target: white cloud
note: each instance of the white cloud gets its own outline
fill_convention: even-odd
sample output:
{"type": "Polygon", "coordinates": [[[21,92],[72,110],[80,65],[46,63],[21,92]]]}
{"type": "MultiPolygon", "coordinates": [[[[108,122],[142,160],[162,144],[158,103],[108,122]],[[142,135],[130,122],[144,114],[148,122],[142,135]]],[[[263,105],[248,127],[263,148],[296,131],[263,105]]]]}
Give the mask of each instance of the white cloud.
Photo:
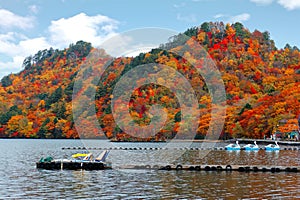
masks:
{"type": "Polygon", "coordinates": [[[0,79],[4,76],[5,76],[11,73],[16,73],[20,71],[24,58],[25,57],[19,56],[17,56],[13,58],[13,61],[5,62],[1,62],[0,60],[0,79]]]}
{"type": "MultiPolygon", "coordinates": [[[[300,0],[277,0],[277,3],[284,7],[284,8],[288,10],[292,10],[299,9],[300,7],[300,0]]],[[[250,0],[250,1],[255,3],[259,5],[268,5],[272,4],[275,0],[250,0]]]]}
{"type": "Polygon", "coordinates": [[[34,18],[30,16],[29,17],[25,17],[17,15],[9,11],[4,9],[0,9],[0,28],[7,28],[5,29],[16,28],[25,29],[32,28],[34,24],[34,18]]]}
{"type": "MultiPolygon", "coordinates": [[[[0,79],[5,75],[18,72],[21,70],[22,64],[25,57],[36,54],[39,50],[48,49],[51,47],[60,49],[68,47],[70,43],[75,43],[80,40],[91,42],[93,46],[97,46],[107,38],[115,35],[115,31],[117,28],[118,22],[106,16],[101,15],[89,16],[83,13],[77,15],[69,18],[64,18],[51,22],[51,25],[47,28],[48,36],[42,36],[34,38],[29,38],[21,33],[13,32],[13,31],[0,34],[0,79]]],[[[23,29],[29,28],[33,26],[32,18],[24,18],[2,9],[0,9],[0,15],[1,19],[6,19],[7,16],[3,18],[3,15],[8,14],[10,21],[8,22],[0,21],[0,28],[8,28],[17,27],[23,29]],[[14,20],[20,19],[19,23],[14,20]]],[[[29,7],[31,12],[37,12],[38,10],[36,6],[29,7]]]]}
{"type": "Polygon", "coordinates": [[[64,18],[51,22],[51,24],[49,28],[51,43],[59,47],[65,47],[71,43],[75,43],[79,40],[83,40],[91,43],[95,46],[99,45],[106,37],[112,35],[117,27],[118,22],[106,16],[101,15],[91,16],[87,16],[84,12],[74,16],[66,19],[64,18]]]}
{"type": "Polygon", "coordinates": [[[177,14],[177,20],[186,22],[190,23],[191,22],[196,22],[197,20],[196,15],[192,14],[185,16],[180,15],[182,14],[177,14]]]}
{"type": "Polygon", "coordinates": [[[300,7],[300,0],[278,0],[278,4],[279,4],[288,10],[290,10],[299,9],[300,7]]]}
{"type": "Polygon", "coordinates": [[[213,17],[216,19],[218,19],[222,18],[224,22],[229,23],[241,22],[249,20],[251,16],[249,15],[251,14],[245,13],[244,13],[237,15],[234,16],[222,14],[220,13],[221,14],[217,14],[213,17]]]}
{"type": "Polygon", "coordinates": [[[226,17],[228,15],[220,14],[222,13],[215,15],[214,18],[216,19],[226,17]]]}
{"type": "Polygon", "coordinates": [[[272,3],[274,1],[272,0],[250,0],[250,1],[255,3],[259,5],[268,5],[272,3]]]}
{"type": "Polygon", "coordinates": [[[35,38],[31,39],[27,38],[23,35],[11,32],[10,32],[6,34],[0,34],[0,57],[5,58],[10,58],[9,62],[4,60],[0,61],[0,78],[5,75],[12,73],[15,73],[20,71],[22,66],[23,61],[26,57],[30,55],[34,55],[37,51],[50,48],[52,46],[45,40],[47,39],[43,37],[35,38]]]}
{"type": "Polygon", "coordinates": [[[46,40],[47,39],[43,37],[35,38],[31,39],[27,38],[23,35],[12,32],[10,32],[6,34],[0,34],[0,53],[11,57],[20,56],[28,56],[32,54],[34,54],[39,50],[43,49],[48,48],[51,46],[46,40]]]}
{"type": "Polygon", "coordinates": [[[229,21],[233,23],[235,22],[239,22],[248,21],[250,18],[251,17],[250,14],[246,13],[242,13],[244,14],[240,14],[235,16],[231,16],[229,19],[229,21]]]}

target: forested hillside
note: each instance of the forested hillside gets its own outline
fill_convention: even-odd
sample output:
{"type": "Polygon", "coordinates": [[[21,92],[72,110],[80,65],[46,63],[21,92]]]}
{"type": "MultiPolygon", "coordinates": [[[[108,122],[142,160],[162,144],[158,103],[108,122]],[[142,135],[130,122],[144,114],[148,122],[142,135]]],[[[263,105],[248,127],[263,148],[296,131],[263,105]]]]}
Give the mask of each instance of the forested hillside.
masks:
{"type": "MultiPolygon", "coordinates": [[[[261,32],[257,30],[251,32],[240,23],[224,25],[221,21],[216,23],[204,23],[200,26],[191,28],[183,33],[203,46],[214,61],[221,74],[225,87],[227,104],[225,122],[221,137],[225,138],[234,137],[259,138],[267,137],[278,128],[285,133],[298,128],[297,118],[300,113],[300,52],[298,48],[287,45],[284,49],[277,49],[274,42],[267,31],[261,32]]],[[[23,69],[20,73],[8,75],[1,80],[0,93],[0,137],[45,138],[77,138],[78,134],[74,126],[72,110],[72,96],[74,81],[81,64],[85,62],[86,56],[92,51],[97,51],[88,43],[80,41],[63,50],[56,50],[52,49],[40,51],[24,60],[23,69]]],[[[197,72],[193,66],[183,58],[163,49],[183,49],[182,45],[189,42],[188,40],[182,41],[180,35],[173,37],[171,41],[147,53],[143,53],[136,57],[115,58],[99,82],[95,80],[92,85],[84,86],[80,93],[85,96],[91,88],[96,90],[96,114],[106,137],[118,140],[139,140],[128,135],[115,124],[111,109],[112,92],[116,84],[125,73],[139,65],[150,63],[156,63],[170,66],[187,78],[196,92],[200,110],[199,124],[196,138],[203,138],[207,133],[211,118],[212,101],[204,79],[197,72]]],[[[168,113],[166,125],[154,136],[148,137],[143,140],[161,140],[173,138],[179,127],[185,125],[183,120],[182,122],[179,102],[169,88],[162,86],[165,80],[161,79],[161,85],[147,84],[133,91],[129,106],[130,114],[134,121],[141,126],[149,124],[151,120],[148,110],[151,105],[159,103],[168,113]]],[[[96,130],[90,128],[90,118],[93,113],[82,113],[87,134],[84,137],[105,137],[96,130]]],[[[99,66],[104,64],[109,57],[103,50],[96,50],[102,52],[102,56],[96,62],[99,66]]],[[[87,76],[93,72],[86,68],[84,72],[87,76]]],[[[140,84],[145,80],[139,80],[140,84]]]]}

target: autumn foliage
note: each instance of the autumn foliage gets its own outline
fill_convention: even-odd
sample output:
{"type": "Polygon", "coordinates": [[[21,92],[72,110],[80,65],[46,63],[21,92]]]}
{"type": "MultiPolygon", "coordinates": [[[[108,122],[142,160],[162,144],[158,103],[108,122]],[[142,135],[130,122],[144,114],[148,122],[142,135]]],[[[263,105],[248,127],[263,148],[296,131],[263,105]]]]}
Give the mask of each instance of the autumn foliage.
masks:
{"type": "MultiPolygon", "coordinates": [[[[225,123],[221,133],[222,138],[238,137],[255,138],[262,138],[271,134],[278,129],[286,132],[298,129],[297,120],[300,113],[300,52],[298,48],[287,45],[284,49],[277,49],[268,32],[261,32],[257,30],[251,32],[240,23],[224,25],[221,21],[216,23],[204,23],[200,26],[188,29],[185,33],[190,39],[183,41],[180,35],[173,37],[171,41],[147,53],[142,53],[135,57],[129,57],[115,58],[99,80],[90,80],[91,84],[81,83],[79,93],[73,96],[74,82],[81,65],[86,65],[86,57],[91,52],[100,50],[92,48],[91,44],[80,41],[63,50],[50,50],[39,51],[35,56],[30,56],[24,60],[24,69],[17,74],[8,75],[1,80],[0,93],[0,137],[43,138],[79,138],[78,131],[80,131],[80,137],[106,137],[122,141],[129,140],[140,140],[140,138],[131,136],[118,127],[112,114],[111,100],[114,88],[122,76],[139,65],[153,63],[170,66],[185,77],[190,83],[198,100],[200,116],[198,120],[198,128],[195,138],[204,138],[211,123],[211,109],[215,106],[204,79],[196,70],[204,64],[200,61],[193,65],[184,58],[162,49],[176,50],[184,50],[183,45],[191,40],[197,41],[208,53],[215,63],[222,76],[226,92],[226,110],[225,123]],[[95,113],[88,112],[88,106],[81,102],[82,110],[74,115],[82,119],[83,127],[75,127],[72,100],[79,95],[88,98],[91,91],[95,91],[95,113]],[[99,124],[104,134],[93,126],[92,117],[96,114],[99,124]],[[278,127],[282,120],[289,122],[278,127]]],[[[142,135],[144,141],[171,139],[178,133],[179,127],[185,126],[185,122],[181,117],[181,109],[177,98],[169,88],[163,86],[167,80],[172,78],[172,73],[159,80],[160,84],[145,84],[145,78],[137,78],[136,85],[144,85],[131,92],[131,98],[129,104],[124,106],[120,101],[118,105],[128,109],[132,120],[141,127],[149,125],[152,117],[149,111],[152,105],[159,104],[167,114],[165,126],[156,135],[142,135]]],[[[103,56],[89,63],[92,67],[85,68],[81,73],[88,81],[91,74],[100,69],[110,57],[101,49],[103,56]]],[[[184,55],[196,60],[196,55],[191,55],[187,53],[184,55]]],[[[176,84],[182,84],[179,80],[175,80],[176,84]]],[[[155,71],[155,65],[149,65],[155,71]]],[[[180,137],[185,138],[184,132],[180,137]]],[[[151,72],[147,78],[151,79],[151,72]]]]}

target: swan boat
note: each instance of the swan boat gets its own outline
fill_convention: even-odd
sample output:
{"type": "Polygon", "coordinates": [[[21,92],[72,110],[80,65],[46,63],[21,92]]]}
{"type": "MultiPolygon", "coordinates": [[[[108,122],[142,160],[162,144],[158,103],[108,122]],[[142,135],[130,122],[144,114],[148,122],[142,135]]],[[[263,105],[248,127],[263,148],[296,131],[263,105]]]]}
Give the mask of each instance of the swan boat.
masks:
{"type": "Polygon", "coordinates": [[[276,140],[275,143],[276,144],[270,144],[266,146],[265,145],[265,150],[268,151],[276,151],[280,150],[280,146],[278,144],[276,140]]]}
{"type": "Polygon", "coordinates": [[[237,144],[230,144],[226,146],[225,147],[226,150],[240,150],[241,148],[237,140],[236,143],[237,144]]]}
{"type": "Polygon", "coordinates": [[[255,151],[260,149],[255,140],[254,143],[255,144],[248,144],[243,147],[245,150],[251,151],[255,151]]]}

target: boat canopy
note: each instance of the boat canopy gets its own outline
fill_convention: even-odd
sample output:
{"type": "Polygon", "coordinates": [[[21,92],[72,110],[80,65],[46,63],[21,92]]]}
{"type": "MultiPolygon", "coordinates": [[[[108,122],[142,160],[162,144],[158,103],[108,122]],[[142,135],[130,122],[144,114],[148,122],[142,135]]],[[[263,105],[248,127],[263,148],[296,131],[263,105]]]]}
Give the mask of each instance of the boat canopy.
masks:
{"type": "Polygon", "coordinates": [[[104,162],[105,162],[106,159],[110,151],[108,150],[103,151],[95,160],[97,161],[104,162]]]}
{"type": "Polygon", "coordinates": [[[89,154],[83,153],[77,153],[72,155],[73,158],[78,158],[85,157],[89,154]]]}

